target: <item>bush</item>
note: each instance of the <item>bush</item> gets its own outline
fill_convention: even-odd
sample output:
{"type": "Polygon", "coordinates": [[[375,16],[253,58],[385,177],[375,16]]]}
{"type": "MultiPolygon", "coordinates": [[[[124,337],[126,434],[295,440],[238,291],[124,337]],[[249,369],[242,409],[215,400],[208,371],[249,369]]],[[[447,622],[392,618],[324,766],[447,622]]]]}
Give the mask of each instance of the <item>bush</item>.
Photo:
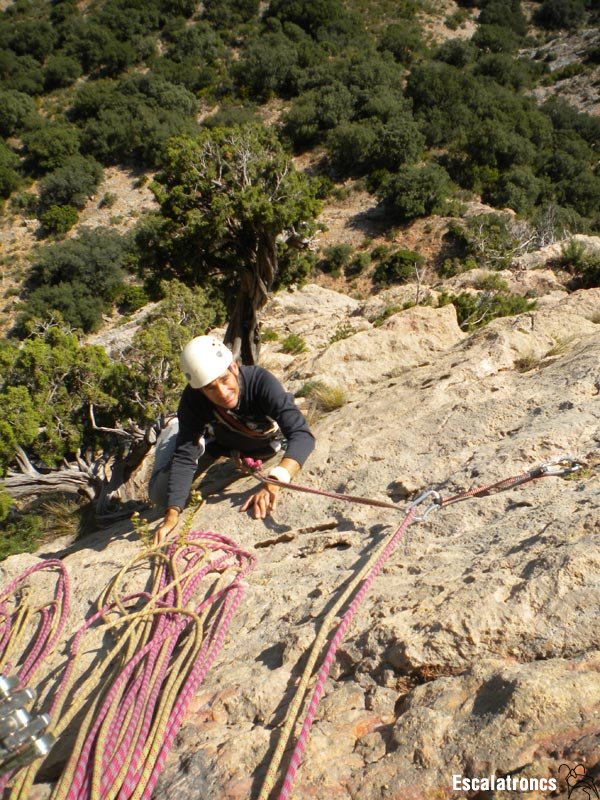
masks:
{"type": "Polygon", "coordinates": [[[24,217],[30,219],[36,216],[38,205],[38,200],[37,195],[29,192],[21,192],[13,195],[10,200],[10,206],[12,211],[22,214],[24,217]]]}
{"type": "Polygon", "coordinates": [[[0,529],[0,562],[10,556],[25,553],[31,553],[38,549],[43,538],[42,517],[38,515],[28,514],[16,514],[3,523],[0,529]]]}
{"type": "Polygon", "coordinates": [[[28,95],[22,92],[11,90],[6,91],[0,91],[0,135],[7,137],[11,136],[20,131],[27,125],[29,121],[34,121],[36,114],[36,107],[32,98],[28,95]]]}
{"type": "Polygon", "coordinates": [[[7,198],[21,184],[21,178],[18,171],[20,165],[20,161],[17,155],[0,140],[0,198],[7,198]]]}
{"type": "Polygon", "coordinates": [[[103,312],[108,310],[122,291],[124,271],[129,255],[129,241],[110,230],[96,228],[92,230],[84,229],[78,237],[44,247],[35,254],[29,278],[26,285],[27,293],[23,309],[18,322],[18,329],[23,332],[26,321],[46,316],[55,309],[61,313],[65,322],[87,332],[95,329],[100,324],[103,312]]]}
{"type": "Polygon", "coordinates": [[[418,217],[440,212],[445,201],[451,193],[451,183],[447,172],[441,166],[434,164],[407,167],[396,175],[391,176],[385,180],[377,192],[377,198],[389,211],[398,222],[408,222],[418,217]]]}
{"type": "Polygon", "coordinates": [[[17,321],[17,332],[21,335],[29,335],[28,323],[34,320],[46,319],[57,312],[68,325],[88,333],[96,330],[101,326],[103,312],[108,310],[108,304],[88,287],[78,281],[64,281],[51,285],[41,286],[33,291],[27,296],[26,301],[17,321]]]}
{"type": "Polygon", "coordinates": [[[295,355],[306,351],[307,347],[305,342],[298,334],[291,333],[282,341],[281,346],[282,352],[295,355]]]}
{"type": "Polygon", "coordinates": [[[197,109],[197,100],[188,90],[151,74],[139,75],[121,81],[101,80],[84,84],[78,92],[73,105],[73,113],[82,128],[82,149],[98,158],[103,163],[112,163],[134,158],[144,163],[154,164],[158,160],[162,146],[167,139],[179,134],[196,130],[195,116],[197,109]]]}
{"type": "Polygon", "coordinates": [[[204,0],[203,7],[203,17],[210,21],[213,26],[218,29],[229,30],[233,27],[249,22],[257,16],[259,8],[259,0],[204,0]]]}
{"type": "Polygon", "coordinates": [[[78,219],[78,210],[69,205],[51,205],[40,214],[40,221],[44,234],[63,235],[67,233],[76,223],[78,219]]]}
{"type": "Polygon", "coordinates": [[[0,76],[2,76],[3,89],[10,90],[31,95],[38,95],[43,92],[44,78],[42,69],[37,61],[30,56],[18,56],[10,51],[0,49],[0,76]]]}
{"type": "Polygon", "coordinates": [[[552,30],[563,28],[574,28],[581,24],[585,18],[585,8],[583,0],[544,0],[534,14],[533,19],[536,24],[542,27],[552,30]]]}
{"type": "Polygon", "coordinates": [[[486,188],[482,194],[482,199],[491,205],[501,208],[509,208],[522,215],[530,215],[541,197],[543,190],[543,184],[528,167],[515,167],[502,174],[494,184],[486,188]]]}
{"type": "Polygon", "coordinates": [[[519,47],[521,37],[509,28],[501,25],[493,24],[495,25],[479,25],[472,39],[473,44],[482,52],[501,53],[516,53],[519,47]]]}
{"type": "Polygon", "coordinates": [[[600,286],[600,252],[586,249],[585,245],[575,239],[570,239],[567,244],[562,246],[560,255],[555,261],[552,266],[569,272],[574,278],[571,288],[591,288],[600,286]]]}
{"type": "Polygon", "coordinates": [[[118,194],[111,192],[106,192],[101,199],[98,205],[99,208],[112,208],[118,199],[118,194]]]}
{"type": "Polygon", "coordinates": [[[459,68],[463,68],[475,60],[477,54],[477,50],[471,42],[460,39],[450,39],[439,46],[434,55],[435,59],[459,68]]]}
{"type": "Polygon", "coordinates": [[[30,56],[42,63],[46,56],[53,50],[56,39],[56,33],[51,24],[44,20],[26,19],[21,19],[11,26],[11,37],[8,45],[17,55],[30,56]]]}
{"type": "Polygon", "coordinates": [[[392,24],[386,26],[381,36],[379,43],[379,49],[391,52],[396,61],[409,67],[417,57],[425,52],[426,46],[422,38],[420,29],[416,26],[403,24],[392,24]]]}
{"type": "Polygon", "coordinates": [[[323,253],[323,257],[318,263],[320,269],[336,278],[340,276],[342,270],[349,264],[353,249],[351,245],[347,244],[335,244],[324,249],[323,253]]]}
{"type": "Polygon", "coordinates": [[[81,66],[78,60],[75,58],[59,52],[52,55],[48,58],[45,67],[45,89],[48,91],[69,86],[75,82],[82,74],[81,66]]]}
{"type": "Polygon", "coordinates": [[[261,341],[265,343],[277,341],[279,337],[275,330],[268,328],[263,329],[265,330],[261,330],[261,341]]]}
{"type": "MultiPolygon", "coordinates": [[[[465,256],[473,257],[473,266],[494,269],[503,269],[509,267],[516,252],[521,246],[523,233],[520,227],[509,213],[490,213],[470,217],[463,221],[452,221],[448,227],[448,235],[453,238],[456,245],[462,249],[465,256]]],[[[527,237],[531,236],[528,231],[527,237]]]]}
{"type": "Polygon", "coordinates": [[[335,410],[343,406],[347,402],[347,398],[343,389],[330,386],[321,381],[308,381],[296,393],[295,397],[306,398],[311,400],[315,409],[319,411],[328,412],[335,410]]]}
{"type": "Polygon", "coordinates": [[[438,307],[452,303],[455,307],[459,326],[468,331],[472,331],[487,324],[494,318],[519,314],[535,309],[535,302],[524,297],[510,294],[502,291],[496,292],[489,292],[485,291],[478,293],[463,293],[455,295],[442,292],[438,299],[438,307]]]}
{"type": "Polygon", "coordinates": [[[480,5],[482,6],[478,21],[479,25],[495,25],[508,28],[521,38],[527,34],[527,21],[523,13],[520,0],[488,0],[480,5]]]}
{"type": "Polygon", "coordinates": [[[73,126],[61,123],[46,123],[41,127],[27,133],[22,137],[28,160],[28,167],[34,171],[45,173],[63,166],[68,159],[79,152],[79,131],[73,126]]]}
{"type": "Polygon", "coordinates": [[[424,259],[420,254],[414,251],[401,249],[394,252],[385,257],[380,263],[373,274],[373,279],[375,283],[381,286],[385,286],[396,283],[404,283],[415,277],[415,270],[424,263],[424,259]]]}
{"type": "Polygon", "coordinates": [[[144,287],[137,285],[128,285],[123,288],[118,304],[119,311],[122,313],[132,313],[142,308],[151,301],[144,287]]]}
{"type": "Polygon", "coordinates": [[[46,208],[52,205],[70,205],[82,210],[87,199],[93,195],[102,178],[103,171],[101,166],[94,158],[77,155],[69,157],[62,166],[44,177],[39,183],[39,194],[41,206],[46,208]]]}
{"type": "Polygon", "coordinates": [[[344,272],[347,278],[352,278],[357,276],[369,266],[371,262],[371,254],[367,252],[360,252],[355,254],[349,264],[344,268],[344,272]]]}

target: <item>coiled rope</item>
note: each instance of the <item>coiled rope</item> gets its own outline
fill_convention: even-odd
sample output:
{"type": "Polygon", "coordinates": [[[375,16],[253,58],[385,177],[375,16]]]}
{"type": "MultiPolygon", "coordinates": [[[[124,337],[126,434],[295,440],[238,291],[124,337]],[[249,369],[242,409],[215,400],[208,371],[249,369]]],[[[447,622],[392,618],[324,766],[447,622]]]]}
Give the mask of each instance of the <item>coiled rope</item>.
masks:
{"type": "MultiPolygon", "coordinates": [[[[211,532],[192,532],[182,541],[165,549],[158,547],[139,555],[116,575],[99,600],[97,612],[79,629],[70,647],[68,664],[51,706],[51,732],[59,737],[80,713],[85,703],[89,703],[67,766],[51,796],[52,800],[148,800],[191,700],[223,644],[224,636],[245,590],[242,580],[254,566],[255,558],[237,547],[232,540],[211,532]],[[77,683],[76,673],[83,656],[99,644],[107,633],[115,638],[114,646],[84,678],[77,683]],[[150,559],[154,569],[152,587],[129,595],[122,589],[150,559]]],[[[18,776],[9,800],[27,800],[37,768],[33,767],[18,776]]]]}
{"type": "MultiPolygon", "coordinates": [[[[29,567],[0,592],[0,674],[15,673],[21,687],[33,686],[44,663],[59,641],[69,612],[70,596],[70,586],[68,572],[60,560],[52,559],[29,567]],[[55,579],[53,598],[43,605],[33,605],[30,601],[30,591],[29,578],[36,573],[43,573],[55,579]]],[[[12,777],[13,771],[0,775],[0,796],[12,777]]]]}

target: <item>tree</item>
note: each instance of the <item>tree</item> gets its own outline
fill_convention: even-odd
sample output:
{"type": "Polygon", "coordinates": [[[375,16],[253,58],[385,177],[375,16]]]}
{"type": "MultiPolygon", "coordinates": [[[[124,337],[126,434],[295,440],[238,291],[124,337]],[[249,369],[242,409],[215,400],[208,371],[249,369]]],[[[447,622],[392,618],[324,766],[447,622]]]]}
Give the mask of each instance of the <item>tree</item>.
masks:
{"type": "Polygon", "coordinates": [[[273,132],[261,126],[250,125],[242,127],[207,130],[195,138],[185,137],[176,138],[167,145],[162,172],[158,176],[157,196],[167,225],[163,232],[172,243],[169,255],[173,264],[191,272],[197,282],[206,282],[211,274],[220,273],[235,284],[235,302],[225,339],[246,363],[256,363],[259,353],[259,315],[278,276],[278,241],[287,249],[305,247],[313,231],[313,221],[321,205],[316,197],[317,185],[296,170],[273,132]]]}
{"type": "Polygon", "coordinates": [[[34,120],[36,115],[36,107],[34,101],[29,95],[13,90],[6,91],[2,90],[0,93],[0,134],[3,136],[11,136],[23,128],[29,120],[34,120]]]}
{"type": "Polygon", "coordinates": [[[45,87],[47,91],[68,86],[74,83],[81,75],[81,67],[79,61],[75,58],[60,52],[51,55],[47,60],[45,68],[45,87]]]}
{"type": "Polygon", "coordinates": [[[21,177],[17,171],[20,165],[20,161],[17,155],[0,140],[0,198],[7,198],[19,185],[21,181],[21,177]]]}
{"type": "Polygon", "coordinates": [[[451,192],[451,182],[447,173],[442,167],[434,163],[430,163],[423,166],[410,166],[385,180],[377,193],[378,198],[390,211],[399,222],[407,222],[415,218],[439,212],[444,201],[451,192]]]}
{"type": "Polygon", "coordinates": [[[44,247],[35,254],[31,271],[26,286],[27,293],[18,324],[20,330],[26,330],[29,320],[43,318],[53,311],[59,311],[64,321],[73,326],[88,332],[99,326],[103,312],[109,310],[123,287],[124,271],[129,252],[128,240],[110,229],[84,229],[78,237],[44,247]]]}
{"type": "Polygon", "coordinates": [[[534,15],[534,20],[536,24],[549,29],[574,28],[581,24],[585,17],[585,8],[583,0],[544,0],[539,8],[534,15]]]}
{"type": "Polygon", "coordinates": [[[74,226],[78,219],[78,212],[72,205],[50,205],[47,209],[42,212],[40,216],[40,222],[44,233],[60,236],[65,234],[74,226]]]}
{"type": "MultiPolygon", "coordinates": [[[[58,315],[35,325],[24,342],[0,341],[0,473],[12,498],[30,500],[44,493],[61,493],[82,495],[94,504],[97,515],[123,515],[113,504],[139,500],[139,486],[135,478],[167,414],[173,412],[186,379],[175,365],[183,343],[221,321],[220,310],[200,289],[193,290],[175,281],[160,285],[164,297],[142,323],[131,345],[126,345],[118,358],[111,360],[102,347],[86,345],[63,323],[58,315]]],[[[6,514],[8,506],[0,485],[0,521],[6,514]]]]}
{"type": "Polygon", "coordinates": [[[84,207],[86,200],[93,195],[102,177],[103,171],[101,165],[91,157],[76,155],[68,158],[62,166],[50,173],[40,180],[38,188],[41,207],[46,208],[52,205],[71,205],[80,210],[84,207]]]}
{"type": "Polygon", "coordinates": [[[33,170],[41,172],[48,172],[62,166],[71,157],[77,154],[79,150],[79,132],[75,126],[59,123],[48,123],[25,134],[23,140],[30,166],[33,170]]]}

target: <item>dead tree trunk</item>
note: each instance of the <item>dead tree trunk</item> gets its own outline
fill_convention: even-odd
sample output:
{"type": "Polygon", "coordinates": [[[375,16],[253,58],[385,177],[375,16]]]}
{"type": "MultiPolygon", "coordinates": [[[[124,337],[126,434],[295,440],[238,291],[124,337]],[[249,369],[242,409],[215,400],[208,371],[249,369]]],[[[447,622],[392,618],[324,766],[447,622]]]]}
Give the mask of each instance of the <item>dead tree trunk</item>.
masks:
{"type": "Polygon", "coordinates": [[[30,502],[44,495],[59,494],[83,498],[93,505],[98,520],[130,516],[133,510],[146,504],[147,459],[156,440],[156,431],[152,428],[119,447],[116,453],[84,458],[78,453],[74,462],[65,463],[62,468],[42,473],[32,465],[24,451],[19,449],[16,460],[20,471],[9,471],[4,481],[8,493],[17,501],[30,502]]]}

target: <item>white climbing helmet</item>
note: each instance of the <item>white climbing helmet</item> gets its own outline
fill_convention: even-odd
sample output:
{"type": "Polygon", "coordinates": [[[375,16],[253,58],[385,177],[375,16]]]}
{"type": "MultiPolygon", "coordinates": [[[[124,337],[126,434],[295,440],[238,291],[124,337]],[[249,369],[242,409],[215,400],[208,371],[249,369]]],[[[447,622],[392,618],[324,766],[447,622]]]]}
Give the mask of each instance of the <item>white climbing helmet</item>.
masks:
{"type": "Polygon", "coordinates": [[[195,389],[202,388],[224,374],[233,361],[232,352],[221,342],[213,336],[198,336],[186,344],[180,356],[180,362],[182,370],[191,387],[195,389]]]}

